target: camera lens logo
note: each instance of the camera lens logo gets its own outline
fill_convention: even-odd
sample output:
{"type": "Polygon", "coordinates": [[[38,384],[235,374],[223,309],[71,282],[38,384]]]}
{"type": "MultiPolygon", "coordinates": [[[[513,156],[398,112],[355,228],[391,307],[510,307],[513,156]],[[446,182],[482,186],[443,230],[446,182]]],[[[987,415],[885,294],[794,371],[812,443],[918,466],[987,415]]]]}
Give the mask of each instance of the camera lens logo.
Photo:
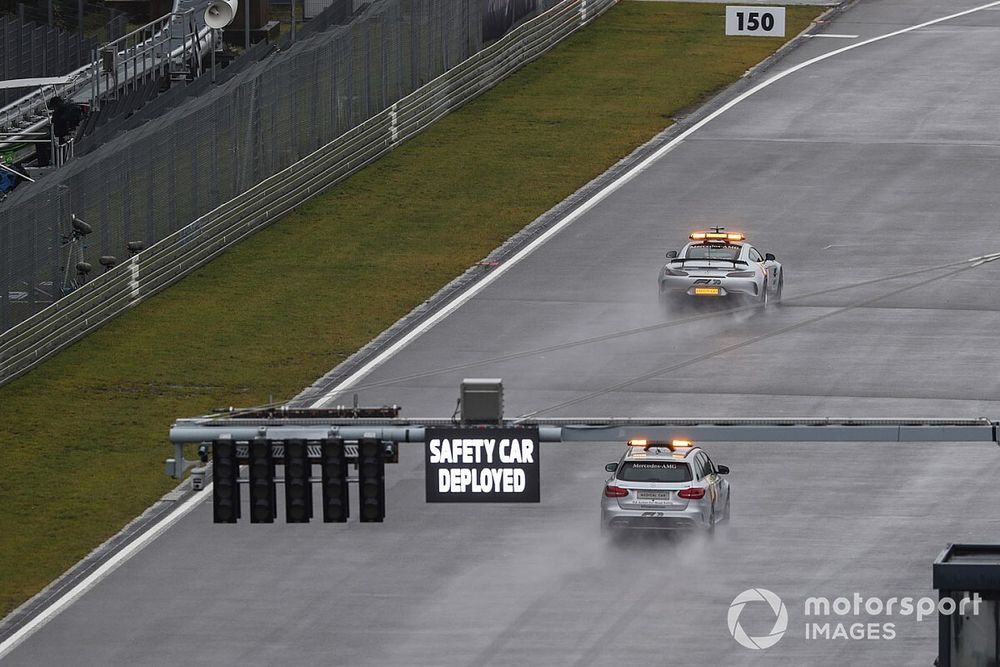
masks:
{"type": "Polygon", "coordinates": [[[787,628],[788,622],[788,615],[786,607],[778,596],[770,590],[759,588],[752,588],[744,591],[735,597],[729,608],[727,619],[729,631],[735,640],[742,646],[749,649],[765,649],[774,645],[781,639],[787,628]],[[762,636],[750,637],[739,623],[739,618],[746,604],[753,602],[764,602],[768,604],[775,615],[775,622],[769,634],[762,636]]]}

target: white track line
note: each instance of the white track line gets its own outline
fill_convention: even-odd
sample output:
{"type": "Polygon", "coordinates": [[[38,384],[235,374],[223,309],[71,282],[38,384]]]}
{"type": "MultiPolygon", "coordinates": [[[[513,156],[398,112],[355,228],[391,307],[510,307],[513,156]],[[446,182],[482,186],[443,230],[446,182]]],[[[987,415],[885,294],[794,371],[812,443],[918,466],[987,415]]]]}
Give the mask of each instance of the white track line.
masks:
{"type": "Polygon", "coordinates": [[[990,8],[1000,6],[1000,0],[989,3],[872,38],[834,50],[806,61],[777,74],[736,97],[689,128],[596,193],[537,238],[480,280],[469,287],[440,310],[427,319],[312,404],[312,408],[321,407],[400,351],[404,347],[449,315],[566,227],[616,190],[675,148],[689,136],[739,103],[776,82],[804,68],[845,52],[889,38],[990,8]]]}
{"type": "Polygon", "coordinates": [[[197,493],[171,512],[110,558],[86,578],[60,597],[12,635],[0,644],[0,660],[32,634],[43,626],[91,588],[164,532],[169,527],[187,514],[212,492],[212,485],[208,484],[203,490],[197,493]]]}
{"type": "Polygon", "coordinates": [[[860,36],[856,34],[844,34],[822,33],[819,34],[814,34],[806,35],[806,37],[815,38],[832,38],[851,39],[855,39],[860,36]]]}
{"type": "MultiPolygon", "coordinates": [[[[431,317],[364,366],[310,407],[319,407],[398,352],[410,342],[451,313],[556,234],[649,166],[672,150],[690,135],[740,102],[777,81],[808,66],[844,52],[891,37],[982,10],[1000,6],[1000,0],[873,38],[835,50],[802,63],[778,74],[745,92],[724,105],[682,133],[587,200],[535,240],[478,282],[468,288],[431,317]]],[[[213,488],[210,484],[162,519],[65,594],[60,597],[0,645],[0,659],[58,614],[128,559],[150,543],[207,497],[213,488]]],[[[988,255],[981,258],[987,261],[1000,257],[988,255]]]]}

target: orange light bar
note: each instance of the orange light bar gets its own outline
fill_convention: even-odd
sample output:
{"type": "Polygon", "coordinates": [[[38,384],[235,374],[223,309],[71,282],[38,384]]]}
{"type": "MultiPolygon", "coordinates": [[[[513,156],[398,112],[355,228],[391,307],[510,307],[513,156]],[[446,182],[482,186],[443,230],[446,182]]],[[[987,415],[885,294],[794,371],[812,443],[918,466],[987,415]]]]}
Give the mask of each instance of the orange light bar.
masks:
{"type": "Polygon", "coordinates": [[[693,241],[726,242],[740,242],[745,240],[745,234],[741,232],[710,232],[698,231],[689,234],[689,239],[693,241]]]}
{"type": "MultiPolygon", "coordinates": [[[[677,449],[689,449],[693,447],[692,441],[683,439],[674,439],[668,443],[659,441],[653,441],[643,438],[631,439],[627,441],[628,446],[633,447],[642,447],[648,450],[652,447],[668,447],[672,450],[677,449]]],[[[639,456],[639,454],[635,454],[632,456],[639,456]]]]}

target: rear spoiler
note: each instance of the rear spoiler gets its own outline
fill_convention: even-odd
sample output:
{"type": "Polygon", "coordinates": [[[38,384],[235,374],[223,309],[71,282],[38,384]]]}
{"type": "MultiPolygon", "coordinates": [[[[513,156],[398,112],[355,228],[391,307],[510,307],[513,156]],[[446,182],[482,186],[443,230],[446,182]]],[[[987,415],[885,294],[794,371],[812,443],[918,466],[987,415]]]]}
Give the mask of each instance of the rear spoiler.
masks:
{"type": "Polygon", "coordinates": [[[671,258],[668,263],[674,263],[679,262],[683,264],[688,261],[696,261],[713,262],[715,261],[730,262],[735,265],[737,264],[748,265],[748,262],[743,260],[717,259],[706,259],[684,258],[671,258]]]}

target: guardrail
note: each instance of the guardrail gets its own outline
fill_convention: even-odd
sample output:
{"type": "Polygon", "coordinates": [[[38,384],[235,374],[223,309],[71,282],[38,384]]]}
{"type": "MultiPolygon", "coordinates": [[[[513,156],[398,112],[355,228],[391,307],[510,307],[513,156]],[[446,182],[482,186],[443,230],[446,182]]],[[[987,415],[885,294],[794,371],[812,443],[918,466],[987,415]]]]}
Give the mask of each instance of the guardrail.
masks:
{"type": "Polygon", "coordinates": [[[401,100],[302,159],[199,218],[120,265],[77,288],[73,292],[0,335],[0,386],[20,375],[148,297],[168,287],[246,237],[268,225],[318,193],[375,160],[534,59],[611,7],[618,0],[565,0],[539,16],[512,29],[508,34],[401,100]]]}

